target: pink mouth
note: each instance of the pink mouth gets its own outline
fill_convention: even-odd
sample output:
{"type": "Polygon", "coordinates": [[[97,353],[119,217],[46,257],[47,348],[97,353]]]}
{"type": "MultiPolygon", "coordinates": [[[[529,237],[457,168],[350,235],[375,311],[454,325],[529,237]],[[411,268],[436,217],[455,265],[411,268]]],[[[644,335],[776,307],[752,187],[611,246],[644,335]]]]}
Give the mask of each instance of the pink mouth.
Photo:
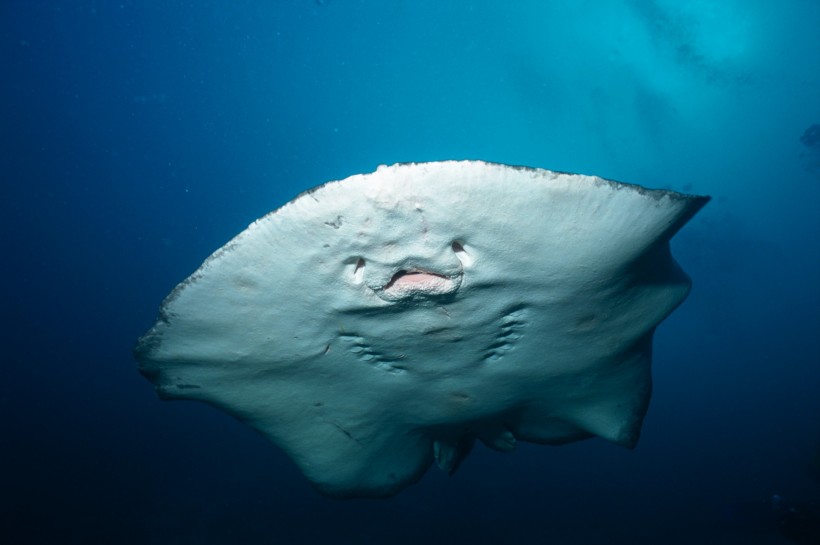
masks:
{"type": "Polygon", "coordinates": [[[380,291],[383,298],[390,300],[396,300],[421,296],[431,296],[448,294],[454,291],[459,287],[460,277],[453,278],[435,273],[423,271],[398,271],[380,291]]]}
{"type": "Polygon", "coordinates": [[[400,271],[393,276],[393,278],[384,286],[383,290],[398,289],[424,289],[424,286],[431,285],[429,286],[438,285],[447,282],[447,277],[439,274],[420,271],[400,271]]]}

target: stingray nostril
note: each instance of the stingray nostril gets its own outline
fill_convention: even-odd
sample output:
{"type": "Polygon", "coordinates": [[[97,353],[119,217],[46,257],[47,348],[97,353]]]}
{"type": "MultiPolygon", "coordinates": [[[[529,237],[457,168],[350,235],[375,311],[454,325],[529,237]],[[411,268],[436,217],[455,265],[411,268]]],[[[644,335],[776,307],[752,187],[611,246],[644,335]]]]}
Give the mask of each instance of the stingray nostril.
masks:
{"type": "Polygon", "coordinates": [[[473,257],[465,250],[462,242],[458,241],[453,241],[451,245],[453,251],[464,266],[470,266],[474,261],[473,257]]]}
{"type": "Polygon", "coordinates": [[[363,280],[363,276],[364,272],[365,262],[363,258],[358,258],[355,265],[353,273],[355,283],[361,283],[363,280]]]}

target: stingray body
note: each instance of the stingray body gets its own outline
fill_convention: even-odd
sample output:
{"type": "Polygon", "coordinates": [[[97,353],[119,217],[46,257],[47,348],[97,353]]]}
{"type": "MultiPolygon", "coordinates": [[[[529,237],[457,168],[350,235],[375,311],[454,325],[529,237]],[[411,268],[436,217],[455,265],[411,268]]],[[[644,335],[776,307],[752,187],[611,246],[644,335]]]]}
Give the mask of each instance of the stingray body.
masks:
{"type": "Polygon", "coordinates": [[[651,341],[654,328],[686,297],[691,283],[670,255],[669,239],[709,198],[639,187],[593,177],[474,161],[448,161],[388,166],[313,189],[257,221],[214,254],[165,299],[156,325],[140,340],[134,352],[141,369],[163,398],[200,400],[216,406],[258,430],[285,451],[320,492],[336,497],[389,496],[419,479],[433,461],[452,473],[477,439],[498,450],[511,451],[517,440],[556,445],[596,435],[630,448],[636,443],[650,396],[651,341]]]}

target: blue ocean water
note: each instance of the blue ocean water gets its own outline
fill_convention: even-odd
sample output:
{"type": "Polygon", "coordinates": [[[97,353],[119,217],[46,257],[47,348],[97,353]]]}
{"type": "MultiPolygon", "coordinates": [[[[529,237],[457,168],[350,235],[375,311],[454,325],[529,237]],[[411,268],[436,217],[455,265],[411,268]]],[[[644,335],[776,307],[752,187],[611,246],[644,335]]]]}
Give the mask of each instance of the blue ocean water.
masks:
{"type": "Polygon", "coordinates": [[[517,2],[416,0],[145,1],[9,0],[0,3],[0,230],[3,315],[0,441],[0,542],[12,544],[288,544],[546,543],[561,544],[770,544],[804,542],[809,531],[789,535],[772,497],[810,510],[820,499],[820,145],[809,128],[820,121],[820,4],[810,0],[754,1],[594,0],[517,2]],[[388,500],[337,501],[318,496],[285,455],[250,429],[204,404],[159,401],[130,356],[135,341],[154,321],[160,300],[208,256],[254,220],[312,186],[393,162],[470,158],[587,173],[638,184],[712,195],[714,200],[673,240],[673,252],[695,282],[691,297],[656,331],[653,399],[638,448],[630,452],[597,439],[555,448],[521,444],[512,455],[477,447],[453,478],[433,469],[418,484],[388,500]]]}

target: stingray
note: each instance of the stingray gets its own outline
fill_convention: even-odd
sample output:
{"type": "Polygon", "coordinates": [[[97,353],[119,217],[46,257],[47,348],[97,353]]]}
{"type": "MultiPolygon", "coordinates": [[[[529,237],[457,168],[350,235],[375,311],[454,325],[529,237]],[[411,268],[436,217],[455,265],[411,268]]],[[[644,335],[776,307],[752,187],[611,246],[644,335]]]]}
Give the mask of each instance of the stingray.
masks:
{"type": "Polygon", "coordinates": [[[708,201],[707,197],[650,189],[589,176],[476,161],[395,164],[314,188],[258,220],[216,252],[164,299],[157,323],[136,343],[135,358],[161,398],[198,400],[213,405],[254,428],[281,448],[321,493],[335,497],[386,497],[417,481],[433,462],[452,474],[478,440],[498,451],[512,451],[518,441],[555,445],[597,436],[626,447],[635,446],[650,397],[653,330],[685,299],[692,283],[670,254],[669,239],[708,201]]]}

